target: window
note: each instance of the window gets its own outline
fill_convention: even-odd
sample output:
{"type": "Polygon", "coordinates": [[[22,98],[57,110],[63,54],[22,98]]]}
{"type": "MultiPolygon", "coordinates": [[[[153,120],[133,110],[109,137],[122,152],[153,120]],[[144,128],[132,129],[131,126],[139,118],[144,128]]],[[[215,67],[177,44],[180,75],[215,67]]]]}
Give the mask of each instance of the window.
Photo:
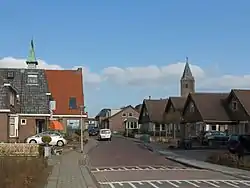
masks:
{"type": "Polygon", "coordinates": [[[188,84],[187,83],[183,86],[186,88],[188,88],[188,84]]]}
{"type": "Polygon", "coordinates": [[[13,71],[9,71],[8,73],[7,71],[7,78],[9,79],[13,79],[14,77],[14,72],[13,71]]]}
{"type": "Polygon", "coordinates": [[[9,137],[18,137],[18,116],[10,116],[9,119],[9,137]]]}
{"type": "Polygon", "coordinates": [[[194,104],[192,103],[190,103],[190,112],[194,112],[194,104]]]}
{"type": "Polygon", "coordinates": [[[27,83],[30,84],[37,84],[38,82],[38,80],[37,75],[28,75],[28,78],[27,83]]]}
{"type": "Polygon", "coordinates": [[[125,117],[126,117],[126,113],[123,113],[122,116],[125,117]]]}
{"type": "Polygon", "coordinates": [[[133,114],[131,113],[129,113],[129,116],[133,116],[133,114]]]}
{"type": "Polygon", "coordinates": [[[237,110],[237,108],[238,106],[236,101],[233,101],[232,104],[232,110],[237,110]]]}
{"type": "Polygon", "coordinates": [[[72,109],[76,109],[77,108],[76,99],[75,97],[70,97],[69,102],[69,108],[72,109]]]}
{"type": "Polygon", "coordinates": [[[11,92],[9,97],[10,103],[10,105],[14,106],[15,104],[15,96],[13,92],[11,92]]]}
{"type": "Polygon", "coordinates": [[[21,119],[21,125],[26,125],[26,119],[21,119]]]}

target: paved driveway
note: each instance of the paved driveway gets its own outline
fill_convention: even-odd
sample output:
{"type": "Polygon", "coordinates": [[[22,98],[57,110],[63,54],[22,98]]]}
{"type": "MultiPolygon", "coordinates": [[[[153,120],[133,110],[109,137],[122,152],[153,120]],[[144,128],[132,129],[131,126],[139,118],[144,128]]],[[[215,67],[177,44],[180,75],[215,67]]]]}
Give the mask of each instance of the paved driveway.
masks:
{"type": "Polygon", "coordinates": [[[142,147],[141,144],[128,140],[120,138],[115,138],[111,141],[104,142],[106,141],[99,142],[98,146],[89,153],[91,169],[92,174],[93,174],[102,187],[113,188],[123,187],[124,188],[135,188],[140,187],[147,188],[178,187],[182,188],[205,187],[228,187],[250,187],[250,181],[243,181],[227,175],[202,169],[197,169],[188,167],[165,159],[165,157],[149,151],[142,147]]]}

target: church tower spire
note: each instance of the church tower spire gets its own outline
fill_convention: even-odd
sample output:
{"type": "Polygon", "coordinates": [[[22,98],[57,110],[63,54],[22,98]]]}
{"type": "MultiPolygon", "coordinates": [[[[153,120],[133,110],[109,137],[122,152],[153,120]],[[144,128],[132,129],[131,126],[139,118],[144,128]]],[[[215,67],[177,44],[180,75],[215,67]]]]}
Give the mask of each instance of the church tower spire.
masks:
{"type": "Polygon", "coordinates": [[[195,80],[193,76],[189,65],[188,58],[187,56],[186,58],[186,62],[184,70],[181,78],[180,83],[181,96],[183,97],[187,97],[189,93],[191,93],[195,92],[195,80]]]}
{"type": "Polygon", "coordinates": [[[26,62],[27,66],[28,64],[28,69],[35,69],[38,64],[37,59],[36,61],[35,51],[33,38],[31,41],[29,54],[27,59],[26,62]]]}

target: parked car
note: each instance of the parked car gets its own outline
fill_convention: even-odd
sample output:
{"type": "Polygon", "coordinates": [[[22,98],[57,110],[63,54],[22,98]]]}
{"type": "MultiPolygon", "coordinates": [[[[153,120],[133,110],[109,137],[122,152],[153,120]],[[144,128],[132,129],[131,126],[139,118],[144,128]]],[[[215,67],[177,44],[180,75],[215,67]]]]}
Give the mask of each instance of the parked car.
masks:
{"type": "Polygon", "coordinates": [[[99,132],[99,131],[98,127],[89,127],[88,130],[89,136],[97,136],[99,132]]]}
{"type": "Polygon", "coordinates": [[[104,140],[110,140],[110,142],[112,138],[112,134],[110,129],[100,129],[99,135],[98,136],[98,140],[101,140],[99,141],[104,140]]]}
{"type": "Polygon", "coordinates": [[[250,151],[250,135],[240,135],[234,134],[232,135],[231,135],[228,141],[228,150],[232,153],[249,153],[250,151]]]}
{"type": "Polygon", "coordinates": [[[26,143],[37,144],[43,144],[42,139],[42,137],[46,135],[50,136],[52,140],[51,141],[49,144],[54,146],[58,146],[61,147],[67,144],[67,141],[62,134],[56,131],[46,131],[29,137],[26,139],[26,143]]]}
{"type": "Polygon", "coordinates": [[[225,132],[215,131],[209,131],[205,133],[203,137],[202,142],[203,144],[211,146],[215,144],[214,143],[224,144],[225,145],[228,141],[229,137],[225,132]]]}

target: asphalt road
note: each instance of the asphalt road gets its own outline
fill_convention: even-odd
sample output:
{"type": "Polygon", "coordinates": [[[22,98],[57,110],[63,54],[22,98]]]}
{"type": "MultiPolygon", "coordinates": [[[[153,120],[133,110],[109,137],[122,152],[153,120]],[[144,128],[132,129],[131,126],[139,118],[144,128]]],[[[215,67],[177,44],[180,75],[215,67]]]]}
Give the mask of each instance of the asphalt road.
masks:
{"type": "Polygon", "coordinates": [[[245,181],[223,174],[202,169],[197,169],[185,166],[168,160],[156,153],[151,152],[143,147],[138,143],[121,138],[113,138],[112,141],[103,141],[99,142],[97,147],[89,152],[90,165],[92,173],[103,188],[160,188],[167,187],[165,188],[175,187],[183,188],[206,187],[206,188],[213,187],[229,188],[236,187],[244,188],[246,187],[250,188],[250,181],[245,181]]]}

